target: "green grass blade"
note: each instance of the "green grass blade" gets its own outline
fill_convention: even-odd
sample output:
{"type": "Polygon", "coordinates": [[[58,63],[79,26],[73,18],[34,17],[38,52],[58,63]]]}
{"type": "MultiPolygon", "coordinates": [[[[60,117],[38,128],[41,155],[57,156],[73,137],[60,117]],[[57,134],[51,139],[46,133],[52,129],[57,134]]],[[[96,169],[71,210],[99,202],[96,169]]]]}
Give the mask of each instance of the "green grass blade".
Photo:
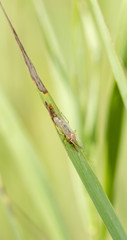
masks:
{"type": "MultiPolygon", "coordinates": [[[[71,143],[65,139],[65,135],[61,133],[56,125],[54,124],[59,135],[69,156],[79,175],[89,194],[95,206],[103,221],[111,235],[114,240],[127,240],[127,237],[110,203],[99,182],[97,178],[89,165],[87,160],[82,150],[79,146],[75,147],[74,144],[71,143]]],[[[18,44],[22,52],[26,64],[28,68],[32,78],[35,82],[36,83],[39,94],[43,103],[47,102],[48,106],[50,103],[53,107],[55,112],[59,118],[59,119],[63,119],[63,117],[60,112],[47,90],[42,83],[39,77],[23,47],[13,27],[8,19],[11,28],[18,44]]]]}
{"type": "Polygon", "coordinates": [[[78,173],[88,192],[95,206],[103,220],[104,223],[109,231],[111,235],[114,240],[119,239],[127,239],[127,237],[123,230],[115,213],[109,201],[100,184],[97,178],[93,172],[91,168],[88,163],[88,162],[83,153],[79,152],[81,153],[74,152],[72,149],[68,148],[68,153],[78,173]]]}
{"type": "Polygon", "coordinates": [[[104,45],[112,70],[113,73],[119,89],[122,99],[126,108],[127,108],[127,81],[126,76],[124,72],[123,68],[117,55],[111,38],[110,34],[106,25],[101,11],[98,3],[97,0],[87,0],[87,1],[90,6],[90,8],[95,20],[104,45]]]}
{"type": "MultiPolygon", "coordinates": [[[[84,154],[80,149],[80,147],[77,151],[69,142],[66,142],[65,144],[64,137],[60,135],[59,130],[58,133],[70,158],[76,169],[79,175],[89,194],[95,206],[103,221],[111,235],[114,240],[118,239],[123,240],[127,240],[127,237],[115,213],[110,202],[107,197],[102,188],[98,180],[88,163],[87,159],[86,159],[84,154]]],[[[52,103],[51,97],[48,98],[49,102],[53,104],[54,108],[58,114],[58,109],[59,108],[55,107],[54,100],[52,103]]],[[[44,99],[42,94],[40,94],[40,97],[44,103],[44,99]]],[[[60,111],[59,114],[60,116],[60,111]]]]}

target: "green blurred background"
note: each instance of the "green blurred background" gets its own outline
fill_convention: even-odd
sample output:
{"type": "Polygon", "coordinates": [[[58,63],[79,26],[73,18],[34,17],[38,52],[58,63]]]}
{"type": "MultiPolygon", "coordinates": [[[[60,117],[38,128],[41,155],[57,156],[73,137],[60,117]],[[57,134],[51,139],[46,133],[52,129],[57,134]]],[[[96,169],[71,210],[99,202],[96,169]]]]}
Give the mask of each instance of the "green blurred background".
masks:
{"type": "MultiPolygon", "coordinates": [[[[85,150],[88,160],[108,195],[125,230],[127,229],[127,209],[126,205],[127,199],[126,176],[127,164],[126,160],[127,152],[127,116],[108,61],[98,30],[86,1],[62,0],[31,0],[27,1],[23,0],[7,0],[2,2],[17,32],[22,43],[36,68],[39,75],[60,109],[69,121],[70,125],[75,129],[79,139],[85,150]]],[[[2,11],[0,11],[0,172],[3,186],[6,190],[7,198],[10,204],[6,203],[3,199],[3,191],[1,191],[0,204],[0,240],[23,239],[60,239],[70,239],[74,240],[81,239],[110,239],[109,235],[105,234],[105,230],[101,220],[70,161],[58,137],[47,112],[42,104],[24,63],[23,59],[2,11]]],[[[99,3],[119,57],[126,72],[127,58],[127,31],[126,27],[127,21],[127,1],[114,0],[110,1],[101,0],[99,3]]]]}

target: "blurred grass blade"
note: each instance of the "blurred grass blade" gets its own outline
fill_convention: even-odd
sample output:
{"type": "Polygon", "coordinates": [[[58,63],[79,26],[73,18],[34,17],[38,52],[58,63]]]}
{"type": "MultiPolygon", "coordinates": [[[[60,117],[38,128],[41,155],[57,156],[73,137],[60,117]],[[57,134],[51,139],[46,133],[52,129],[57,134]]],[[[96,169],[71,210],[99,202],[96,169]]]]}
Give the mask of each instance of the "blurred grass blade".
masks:
{"type": "Polygon", "coordinates": [[[90,6],[90,8],[95,20],[104,45],[112,70],[113,73],[119,89],[122,99],[126,108],[127,108],[127,79],[122,66],[118,57],[115,50],[110,34],[104,20],[101,10],[97,1],[98,0],[87,0],[87,1],[90,6]]]}
{"type": "MultiPolygon", "coordinates": [[[[8,196],[7,196],[3,187],[3,185],[1,177],[0,178],[0,205],[1,203],[4,209],[5,214],[10,226],[12,231],[13,239],[18,240],[24,240],[24,238],[22,236],[21,232],[19,228],[18,221],[17,223],[16,217],[13,211],[9,202],[8,196]]],[[[9,236],[10,238],[11,240],[11,236],[9,236]]],[[[3,240],[3,237],[2,238],[3,240]]]]}
{"type": "Polygon", "coordinates": [[[62,218],[60,214],[59,209],[55,200],[49,184],[45,174],[39,164],[40,160],[38,156],[30,142],[29,138],[24,129],[12,107],[2,92],[0,92],[0,124],[1,134],[5,139],[6,143],[12,152],[14,156],[15,165],[16,165],[20,172],[21,177],[26,187],[28,192],[30,193],[31,197],[38,209],[40,214],[40,218],[45,220],[45,222],[49,229],[49,234],[52,239],[64,240],[68,239],[68,234],[62,218]],[[11,133],[13,128],[13,134],[11,133]]]}
{"type": "Polygon", "coordinates": [[[3,239],[18,240],[23,240],[23,239],[20,234],[19,229],[18,230],[17,225],[14,219],[13,218],[13,217],[8,210],[1,197],[0,195],[0,215],[1,213],[0,219],[2,216],[2,223],[0,229],[1,227],[0,238],[3,239]],[[4,232],[3,224],[5,224],[6,222],[6,229],[4,232]],[[5,236],[6,233],[6,238],[4,238],[5,236]]]}
{"type": "Polygon", "coordinates": [[[43,34],[43,35],[47,49],[52,60],[53,64],[55,64],[55,67],[62,77],[63,77],[64,81],[69,83],[69,78],[67,72],[67,67],[65,61],[61,52],[57,38],[55,35],[54,31],[50,22],[50,20],[46,11],[45,4],[44,6],[43,0],[33,0],[33,4],[34,4],[38,19],[39,19],[39,23],[40,23],[43,34]]]}
{"type": "Polygon", "coordinates": [[[24,226],[25,228],[26,226],[28,230],[29,229],[32,235],[33,236],[34,236],[36,240],[49,240],[49,239],[46,234],[45,231],[44,231],[38,227],[34,221],[16,204],[14,204],[13,207],[14,207],[14,211],[15,211],[17,215],[20,215],[20,220],[21,218],[24,226]]]}
{"type": "Polygon", "coordinates": [[[123,103],[116,84],[115,84],[111,98],[109,112],[107,130],[107,153],[108,151],[107,160],[107,169],[106,176],[107,174],[106,181],[106,186],[107,194],[111,202],[113,202],[114,197],[113,193],[114,187],[115,174],[117,165],[117,160],[119,151],[119,147],[121,134],[122,123],[123,117],[123,112],[124,108],[123,107],[123,103]]]}
{"type": "MultiPolygon", "coordinates": [[[[65,135],[61,133],[58,129],[58,126],[54,124],[60,137],[69,156],[79,175],[89,194],[95,206],[103,221],[111,235],[114,240],[118,239],[121,240],[127,240],[127,237],[114,211],[110,203],[99,182],[88,163],[83,151],[78,145],[76,146],[65,139],[65,135]]],[[[21,50],[27,66],[28,67],[32,66],[31,70],[29,69],[31,76],[34,80],[37,86],[41,99],[43,102],[45,106],[50,106],[49,105],[53,106],[53,108],[59,119],[63,119],[63,117],[60,112],[49,93],[48,92],[44,86],[44,89],[40,89],[41,84],[43,85],[37,74],[36,78],[33,71],[33,66],[21,43],[15,31],[9,21],[10,25],[17,42],[21,50]],[[38,84],[38,78],[39,80],[39,87],[38,84]]],[[[26,141],[20,132],[19,136],[21,139],[23,138],[25,144],[26,141]]],[[[38,206],[42,207],[41,206],[41,203],[39,200],[38,206]]],[[[8,131],[6,130],[5,132],[7,137],[8,135],[8,131]]],[[[13,144],[16,139],[13,139],[13,144]]],[[[14,147],[11,143],[11,147],[14,148],[14,147]]],[[[60,231],[62,229],[56,228],[60,231]]],[[[24,169],[24,172],[26,172],[26,169],[24,169]]],[[[33,174],[33,170],[32,168],[32,172],[33,174]]],[[[9,116],[8,119],[10,119],[9,116]]],[[[17,148],[16,151],[18,150],[17,148]]],[[[20,163],[21,165],[21,160],[20,163]]]]}

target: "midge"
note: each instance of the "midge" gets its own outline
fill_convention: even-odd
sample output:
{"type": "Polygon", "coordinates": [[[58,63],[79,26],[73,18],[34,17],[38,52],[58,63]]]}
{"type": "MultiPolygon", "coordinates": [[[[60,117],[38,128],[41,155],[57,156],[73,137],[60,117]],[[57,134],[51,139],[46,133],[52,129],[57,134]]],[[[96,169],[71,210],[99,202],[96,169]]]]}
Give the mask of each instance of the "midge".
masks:
{"type": "Polygon", "coordinates": [[[57,128],[60,133],[60,134],[64,134],[66,138],[66,140],[73,144],[75,146],[81,147],[77,144],[76,136],[74,132],[70,130],[68,126],[67,127],[67,123],[64,120],[59,118],[55,112],[55,111],[51,104],[48,104],[45,100],[45,105],[51,117],[57,128]]]}

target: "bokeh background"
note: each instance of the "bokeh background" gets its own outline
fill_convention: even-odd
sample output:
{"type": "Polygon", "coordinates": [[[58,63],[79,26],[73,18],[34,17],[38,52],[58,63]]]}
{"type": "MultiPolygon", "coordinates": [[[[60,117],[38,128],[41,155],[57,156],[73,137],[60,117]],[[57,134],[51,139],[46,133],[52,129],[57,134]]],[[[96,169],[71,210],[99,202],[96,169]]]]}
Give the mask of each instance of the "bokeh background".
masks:
{"type": "MultiPolygon", "coordinates": [[[[127,231],[127,190],[126,186],[127,176],[127,117],[106,53],[95,22],[92,17],[87,1],[61,0],[17,0],[6,0],[2,2],[18,34],[23,45],[36,68],[39,75],[54,99],[61,112],[65,115],[73,129],[76,129],[76,133],[82,146],[84,147],[88,160],[112,203],[125,231],[127,231]]],[[[38,239],[53,240],[70,239],[74,240],[91,239],[110,239],[97,212],[92,203],[65,151],[63,147],[47,112],[42,104],[35,87],[30,77],[19,49],[13,35],[1,10],[0,11],[0,166],[1,184],[0,207],[0,240],[24,239],[31,240],[38,239]]],[[[127,27],[127,4],[125,0],[101,0],[99,3],[107,25],[114,43],[116,51],[126,73],[127,59],[127,27]]]]}

